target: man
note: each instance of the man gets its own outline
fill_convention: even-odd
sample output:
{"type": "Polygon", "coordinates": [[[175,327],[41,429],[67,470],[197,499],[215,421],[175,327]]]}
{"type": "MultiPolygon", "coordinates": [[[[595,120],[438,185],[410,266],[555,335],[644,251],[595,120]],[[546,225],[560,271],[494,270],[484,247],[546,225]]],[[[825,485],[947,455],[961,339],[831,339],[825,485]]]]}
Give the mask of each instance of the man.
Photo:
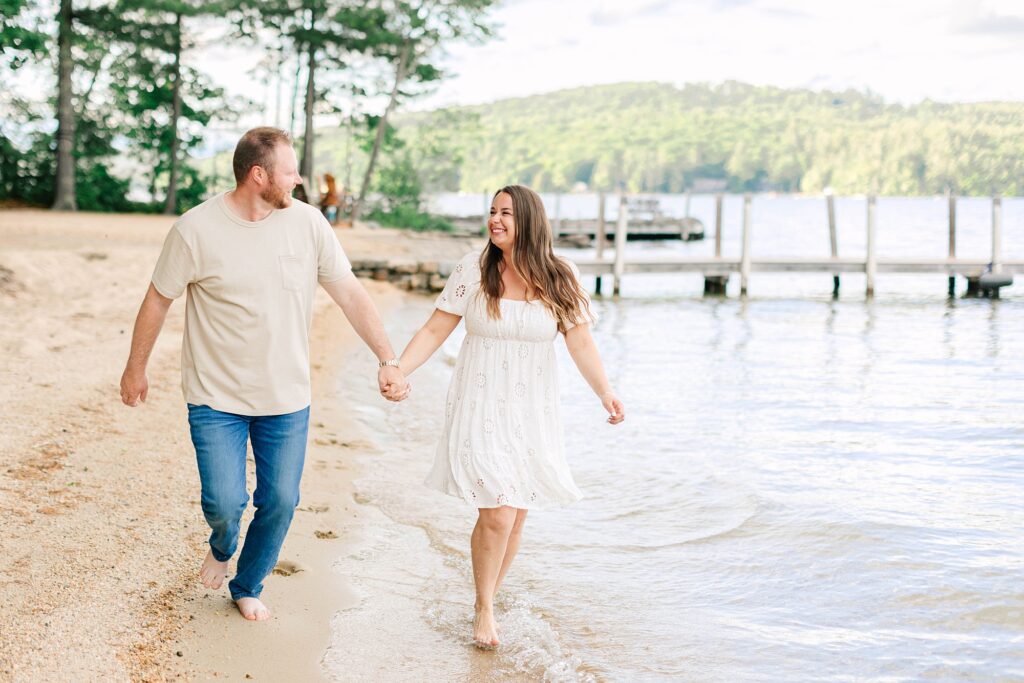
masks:
{"type": "Polygon", "coordinates": [[[261,622],[270,616],[260,597],[263,579],[274,567],[298,502],[308,429],[310,380],[308,339],[316,284],[322,285],[379,360],[378,380],[383,397],[393,401],[403,400],[410,391],[372,301],[356,277],[330,226],[315,207],[291,199],[292,190],[301,182],[290,135],[273,127],[248,130],[236,146],[233,162],[237,188],[208,200],[182,216],[169,231],[135,324],[129,358],[121,380],[121,401],[134,408],[148,396],[146,364],[172,301],[187,291],[186,320],[182,349],[182,384],[201,483],[201,506],[212,531],[209,550],[199,573],[205,587],[220,588],[238,543],[240,519],[248,501],[246,486],[246,442],[251,441],[256,466],[255,513],[228,589],[243,617],[261,622]]]}

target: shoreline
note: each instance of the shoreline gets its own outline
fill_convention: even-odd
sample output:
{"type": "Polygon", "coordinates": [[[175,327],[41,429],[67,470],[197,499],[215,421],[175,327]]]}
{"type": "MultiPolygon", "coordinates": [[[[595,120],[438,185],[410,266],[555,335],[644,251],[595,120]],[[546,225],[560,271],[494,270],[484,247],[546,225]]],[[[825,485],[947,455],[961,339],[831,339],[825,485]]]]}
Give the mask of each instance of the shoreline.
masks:
{"type": "MultiPolygon", "coordinates": [[[[331,643],[332,621],[336,613],[356,605],[358,600],[347,580],[333,571],[334,563],[354,542],[351,530],[358,511],[354,496],[353,478],[359,475],[359,460],[379,450],[351,415],[350,399],[346,399],[345,382],[375,381],[373,358],[326,295],[319,291],[311,338],[313,385],[309,442],[299,504],[274,573],[265,580],[264,598],[271,611],[271,620],[258,623],[243,620],[227,594],[226,585],[215,592],[194,584],[195,599],[184,605],[190,619],[181,634],[180,647],[193,675],[203,678],[328,681],[322,662],[331,643]],[[343,357],[364,356],[368,375],[335,382],[343,357]]],[[[365,282],[383,317],[402,294],[383,284],[365,282]]],[[[250,490],[254,480],[251,460],[248,465],[250,490]]],[[[243,529],[252,515],[251,504],[243,520],[243,529]]]]}
{"type": "MultiPolygon", "coordinates": [[[[380,452],[357,421],[344,387],[351,382],[375,382],[375,362],[334,304],[320,290],[311,335],[313,402],[301,501],[280,558],[303,571],[267,577],[265,594],[273,619],[256,625],[241,618],[225,590],[208,591],[197,581],[208,532],[199,505],[199,485],[180,388],[179,360],[184,304],[173,305],[149,363],[150,394],[146,404],[132,410],[120,404],[116,389],[131,338],[131,327],[161,245],[174,217],[0,210],[0,316],[5,322],[0,334],[0,459],[0,605],[0,679],[147,681],[213,678],[328,679],[323,662],[331,643],[332,617],[357,599],[333,565],[358,538],[360,510],[352,495],[358,460],[380,452]],[[351,357],[366,375],[338,378],[337,367],[351,357]]],[[[388,256],[436,261],[456,260],[472,246],[464,239],[414,235],[402,231],[357,229],[336,231],[351,260],[388,256]]],[[[388,283],[362,280],[385,317],[409,295],[388,283]]]]}

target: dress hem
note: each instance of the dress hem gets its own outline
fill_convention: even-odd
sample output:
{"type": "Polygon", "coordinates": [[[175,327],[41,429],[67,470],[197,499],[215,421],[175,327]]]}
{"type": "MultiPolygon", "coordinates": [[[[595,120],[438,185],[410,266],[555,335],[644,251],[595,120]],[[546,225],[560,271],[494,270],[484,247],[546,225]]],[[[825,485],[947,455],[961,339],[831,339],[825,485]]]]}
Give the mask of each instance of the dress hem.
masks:
{"type": "Polygon", "coordinates": [[[425,487],[458,499],[477,509],[494,509],[502,507],[511,507],[516,509],[533,510],[546,510],[567,507],[578,502],[585,497],[581,494],[575,497],[570,500],[536,504],[522,506],[507,504],[509,505],[484,505],[464,496],[460,490],[453,491],[444,486],[440,486],[429,482],[424,482],[425,487]]]}

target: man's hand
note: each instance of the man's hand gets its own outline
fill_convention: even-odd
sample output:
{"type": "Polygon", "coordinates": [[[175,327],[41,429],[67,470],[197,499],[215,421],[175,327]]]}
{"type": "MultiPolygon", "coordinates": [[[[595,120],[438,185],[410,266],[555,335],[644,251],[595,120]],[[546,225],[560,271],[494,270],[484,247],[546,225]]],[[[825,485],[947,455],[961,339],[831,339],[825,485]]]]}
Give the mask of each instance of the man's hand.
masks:
{"type": "Polygon", "coordinates": [[[397,402],[404,400],[408,396],[411,391],[411,386],[406,380],[404,375],[398,367],[392,366],[385,366],[380,368],[378,375],[378,381],[381,395],[390,401],[397,402]]]}
{"type": "Polygon", "coordinates": [[[130,368],[126,368],[122,376],[120,384],[120,394],[122,402],[126,405],[132,407],[138,406],[140,402],[145,402],[148,394],[148,379],[144,370],[134,370],[130,368]]]}

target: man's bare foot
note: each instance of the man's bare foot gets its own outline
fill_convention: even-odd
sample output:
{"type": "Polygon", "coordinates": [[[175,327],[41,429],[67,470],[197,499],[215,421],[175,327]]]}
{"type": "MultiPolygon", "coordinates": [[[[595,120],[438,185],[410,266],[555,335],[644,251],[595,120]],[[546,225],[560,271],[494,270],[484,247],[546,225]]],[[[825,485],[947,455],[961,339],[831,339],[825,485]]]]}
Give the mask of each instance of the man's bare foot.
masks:
{"type": "Polygon", "coordinates": [[[495,622],[492,610],[488,609],[487,610],[477,609],[474,621],[474,632],[473,637],[475,646],[482,649],[493,649],[499,645],[499,641],[497,635],[497,626],[495,622]]]}
{"type": "Polygon", "coordinates": [[[247,620],[258,621],[266,620],[270,618],[270,614],[268,609],[259,599],[251,597],[244,597],[237,600],[236,604],[240,612],[247,620]]]}
{"type": "Polygon", "coordinates": [[[213,555],[212,550],[209,549],[201,567],[200,576],[202,583],[205,587],[213,589],[219,589],[227,575],[228,561],[220,562],[213,555]]]}

